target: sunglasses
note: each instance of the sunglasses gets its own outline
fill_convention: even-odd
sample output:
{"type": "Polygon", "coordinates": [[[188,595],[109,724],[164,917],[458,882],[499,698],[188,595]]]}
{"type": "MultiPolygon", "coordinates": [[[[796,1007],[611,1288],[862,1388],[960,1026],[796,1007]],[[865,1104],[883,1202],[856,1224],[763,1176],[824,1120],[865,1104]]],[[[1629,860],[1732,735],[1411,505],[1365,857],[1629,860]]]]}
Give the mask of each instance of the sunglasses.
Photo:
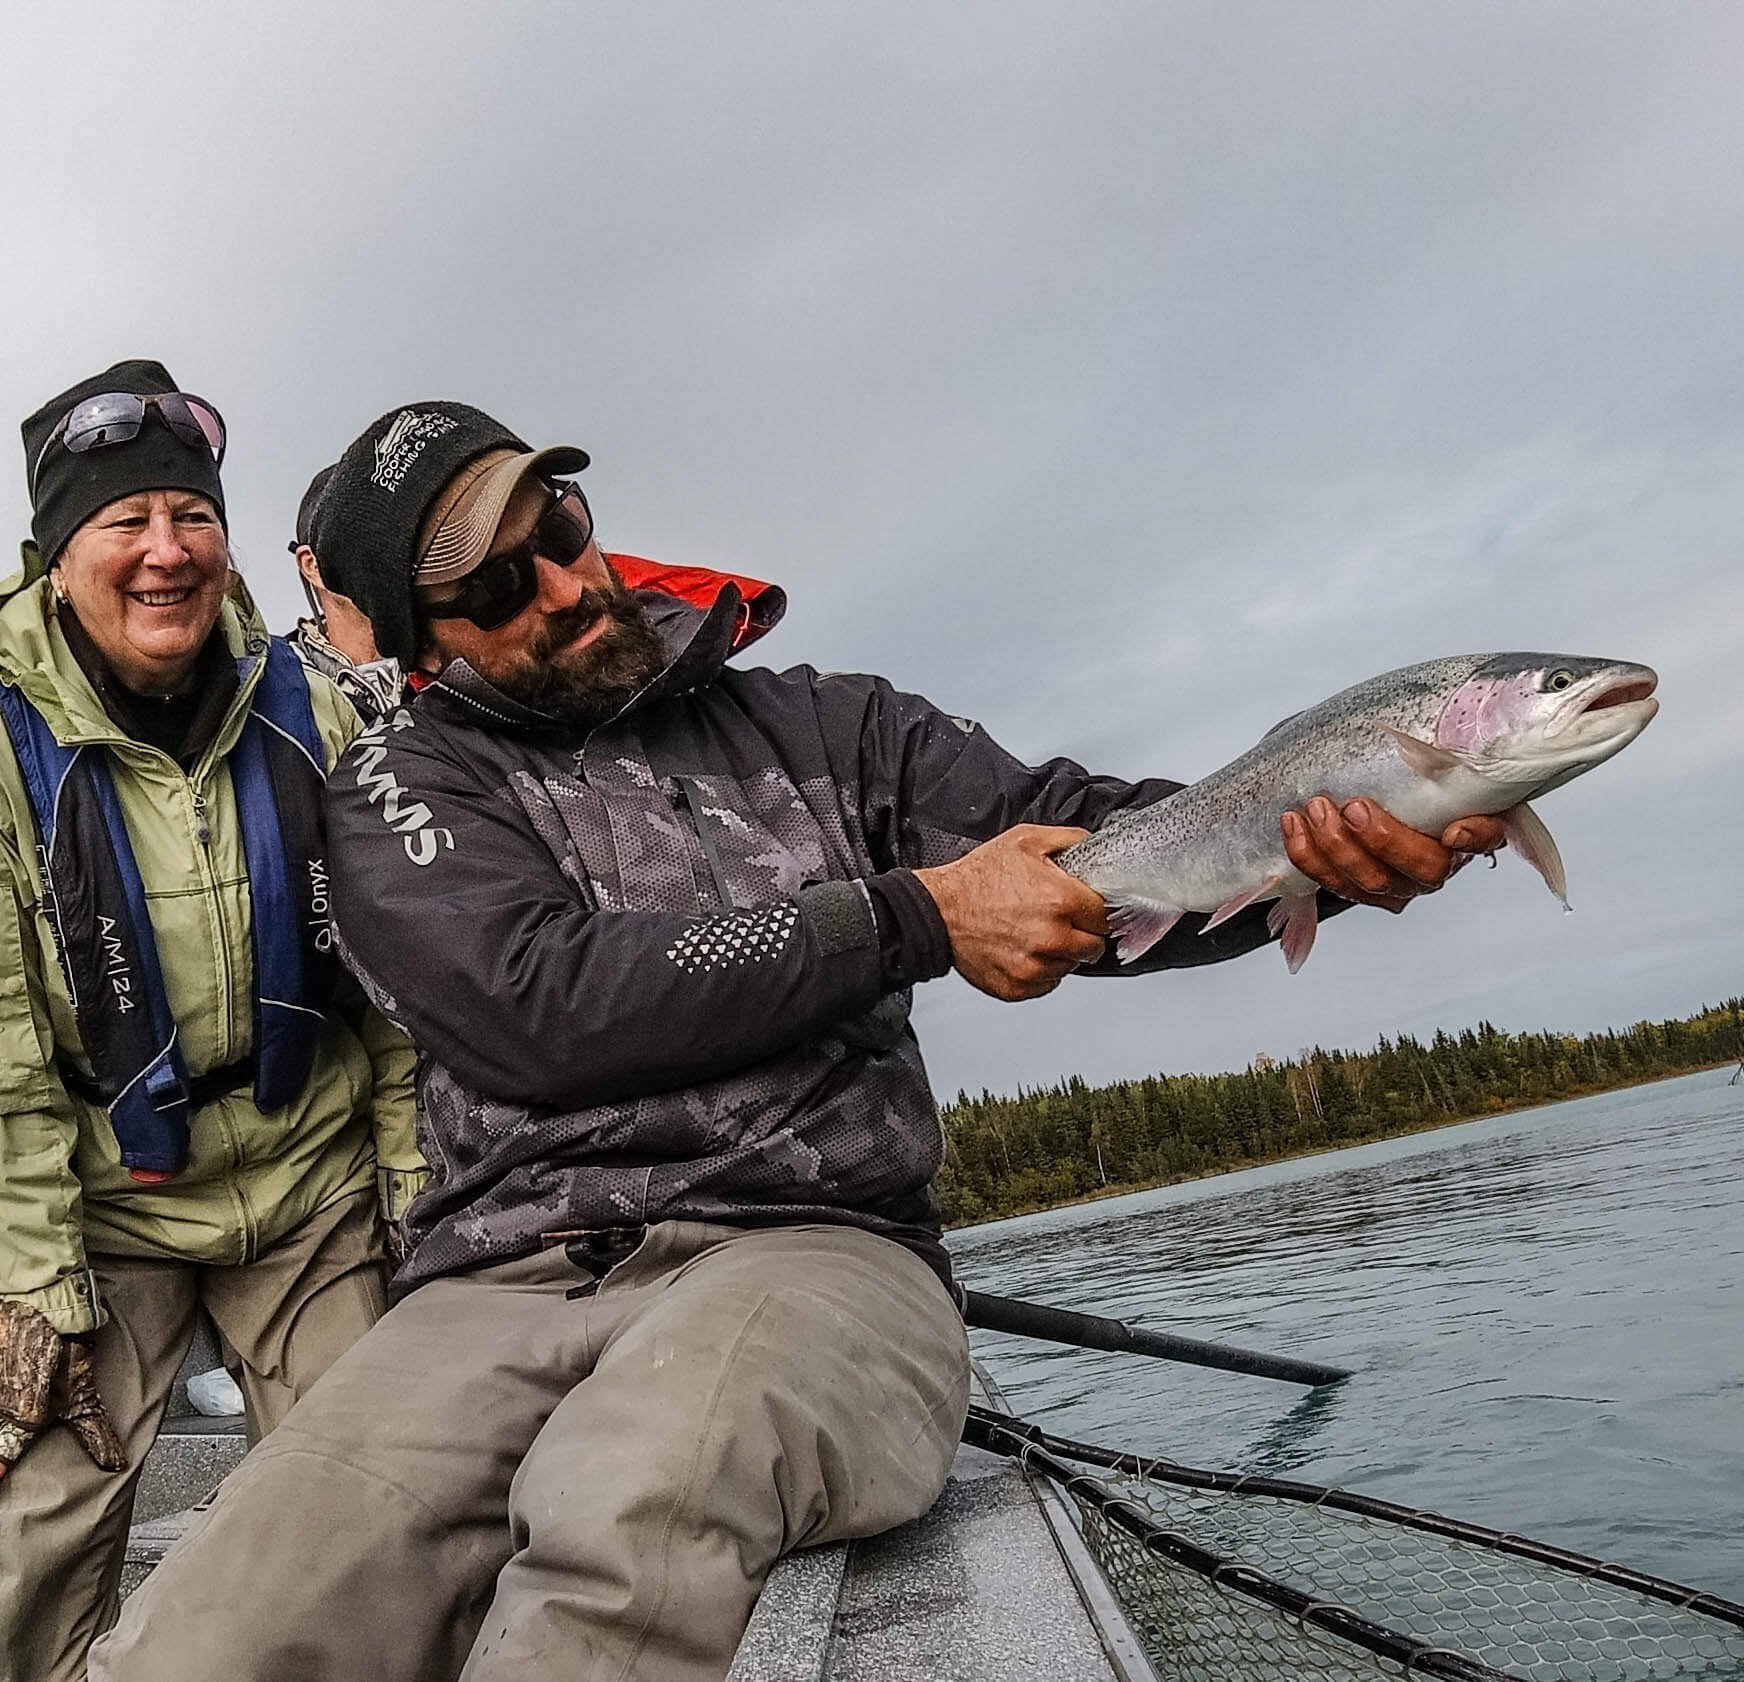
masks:
{"type": "Polygon", "coordinates": [[[509,550],[487,556],[452,594],[436,601],[422,599],[419,606],[430,619],[464,618],[483,631],[499,629],[532,602],[538,591],[536,557],[540,556],[565,569],[577,563],[595,536],[591,513],[583,495],[574,485],[553,486],[554,499],[527,538],[509,550]]]}
{"type": "Polygon", "coordinates": [[[204,399],[183,392],[143,395],[118,392],[93,395],[73,407],[54,427],[34,463],[31,475],[32,497],[48,452],[58,442],[75,455],[134,440],[142,429],[148,409],[156,408],[162,421],[180,441],[192,448],[210,450],[216,466],[221,466],[226,448],[226,428],[217,410],[204,399]]]}

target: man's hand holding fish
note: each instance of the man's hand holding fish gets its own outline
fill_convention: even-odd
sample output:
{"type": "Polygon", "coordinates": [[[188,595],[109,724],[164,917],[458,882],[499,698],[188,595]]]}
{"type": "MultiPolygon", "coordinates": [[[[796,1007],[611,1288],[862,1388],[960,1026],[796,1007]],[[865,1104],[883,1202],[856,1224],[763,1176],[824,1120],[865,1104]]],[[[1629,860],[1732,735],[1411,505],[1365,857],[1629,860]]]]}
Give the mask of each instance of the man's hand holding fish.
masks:
{"type": "Polygon", "coordinates": [[[1281,821],[1286,853],[1297,871],[1343,899],[1399,912],[1416,896],[1437,891],[1472,855],[1493,853],[1505,844],[1505,825],[1499,817],[1477,816],[1450,824],[1438,840],[1404,824],[1371,800],[1354,799],[1341,808],[1325,796],[1316,796],[1303,811],[1286,811],[1281,821]]]}
{"type": "MultiPolygon", "coordinates": [[[[1084,829],[1022,824],[977,847],[953,863],[916,872],[937,903],[951,937],[954,968],[977,989],[1010,1003],[1053,992],[1067,973],[1102,958],[1110,925],[1102,896],[1056,865],[1054,856],[1089,837],[1084,829]]],[[[1436,891],[1472,855],[1493,852],[1504,844],[1504,825],[1494,817],[1476,817],[1452,824],[1439,840],[1405,825],[1372,801],[1353,800],[1342,809],[1318,796],[1301,812],[1287,812],[1282,819],[1284,846],[1296,869],[1340,898],[1399,912],[1414,897],[1436,891]]]]}

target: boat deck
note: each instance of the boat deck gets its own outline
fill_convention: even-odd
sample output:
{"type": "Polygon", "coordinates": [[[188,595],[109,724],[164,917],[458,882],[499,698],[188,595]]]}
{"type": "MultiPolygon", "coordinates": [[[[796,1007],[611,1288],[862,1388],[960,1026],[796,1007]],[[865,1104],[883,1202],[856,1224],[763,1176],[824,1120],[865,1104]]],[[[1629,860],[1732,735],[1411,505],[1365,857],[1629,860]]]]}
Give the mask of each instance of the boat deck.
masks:
{"type": "Polygon", "coordinates": [[[1154,1682],[1135,1639],[1096,1575],[1081,1593],[1077,1571],[1096,1567],[1065,1552],[1049,1521],[1046,1500],[1012,1461],[964,1446],[940,1500],[920,1519],[876,1538],[795,1554],[776,1566],[743,1641],[729,1682],[1082,1682],[1154,1682]]]}

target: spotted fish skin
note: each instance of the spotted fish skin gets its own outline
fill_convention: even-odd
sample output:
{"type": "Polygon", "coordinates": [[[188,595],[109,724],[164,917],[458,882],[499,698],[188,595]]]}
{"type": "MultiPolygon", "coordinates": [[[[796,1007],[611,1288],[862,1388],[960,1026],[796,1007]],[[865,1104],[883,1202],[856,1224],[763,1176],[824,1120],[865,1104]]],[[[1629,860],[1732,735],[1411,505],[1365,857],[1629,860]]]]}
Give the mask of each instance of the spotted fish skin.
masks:
{"type": "Polygon", "coordinates": [[[1461,817],[1501,814],[1510,844],[1566,903],[1561,861],[1551,836],[1527,803],[1609,758],[1634,739],[1658,711],[1656,673],[1632,662],[1538,652],[1451,656],[1385,672],[1283,720],[1247,752],[1212,774],[1150,807],[1123,816],[1057,857],[1060,864],[1104,896],[1120,961],[1134,961],[1188,912],[1210,913],[1209,928],[1251,904],[1275,899],[1269,921],[1293,973],[1308,958],[1317,925],[1316,888],[1287,859],[1280,826],[1281,814],[1322,794],[1339,803],[1368,796],[1407,824],[1436,836],[1461,817]]]}

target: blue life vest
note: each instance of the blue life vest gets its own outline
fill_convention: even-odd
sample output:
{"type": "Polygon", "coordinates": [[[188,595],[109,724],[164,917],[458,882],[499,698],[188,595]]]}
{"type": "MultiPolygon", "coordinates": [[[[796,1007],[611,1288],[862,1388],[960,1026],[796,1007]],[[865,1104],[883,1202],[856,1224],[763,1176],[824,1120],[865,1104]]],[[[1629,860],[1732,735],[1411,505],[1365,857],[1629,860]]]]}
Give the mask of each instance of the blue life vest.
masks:
{"type": "MultiPolygon", "coordinates": [[[[304,674],[295,654],[277,638],[270,640],[248,717],[228,760],[241,826],[251,903],[255,987],[253,1053],[249,1063],[191,1078],[179,1047],[143,886],[104,749],[64,747],[22,691],[0,683],[0,709],[32,806],[49,920],[83,1044],[95,1075],[93,1097],[107,1108],[125,1166],[144,1179],[176,1174],[186,1165],[191,1113],[217,1094],[252,1082],[255,1103],[262,1111],[280,1110],[299,1095],[311,1072],[335,975],[327,920],[320,804],[326,769],[304,674]]],[[[237,661],[239,679],[246,681],[259,656],[237,661]]]]}

